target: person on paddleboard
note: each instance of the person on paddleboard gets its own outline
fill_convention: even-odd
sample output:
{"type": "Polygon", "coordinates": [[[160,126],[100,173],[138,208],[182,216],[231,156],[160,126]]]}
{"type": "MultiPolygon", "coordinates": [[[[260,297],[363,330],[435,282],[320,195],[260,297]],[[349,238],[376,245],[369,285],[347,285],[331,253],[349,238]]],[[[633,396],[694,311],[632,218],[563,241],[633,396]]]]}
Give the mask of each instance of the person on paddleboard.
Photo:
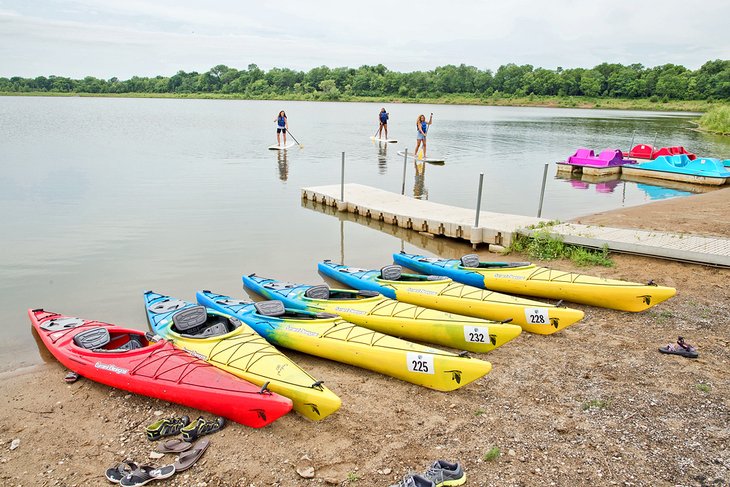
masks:
{"type": "Polygon", "coordinates": [[[416,125],[417,127],[417,138],[416,147],[414,153],[415,157],[418,158],[418,154],[419,148],[422,142],[423,150],[423,158],[426,158],[426,137],[429,126],[432,124],[433,113],[431,113],[428,122],[426,122],[425,115],[421,114],[417,119],[416,125]]]}
{"type": "Polygon", "coordinates": [[[288,126],[288,120],[286,114],[282,109],[275,120],[277,124],[277,145],[281,145],[280,137],[283,132],[283,138],[284,146],[286,146],[286,137],[288,126]]]}
{"type": "Polygon", "coordinates": [[[382,138],[382,133],[384,129],[385,132],[385,139],[387,140],[388,136],[388,132],[387,123],[389,118],[389,114],[387,112],[385,108],[382,108],[380,112],[378,117],[379,121],[379,127],[377,135],[377,138],[382,138]]]}

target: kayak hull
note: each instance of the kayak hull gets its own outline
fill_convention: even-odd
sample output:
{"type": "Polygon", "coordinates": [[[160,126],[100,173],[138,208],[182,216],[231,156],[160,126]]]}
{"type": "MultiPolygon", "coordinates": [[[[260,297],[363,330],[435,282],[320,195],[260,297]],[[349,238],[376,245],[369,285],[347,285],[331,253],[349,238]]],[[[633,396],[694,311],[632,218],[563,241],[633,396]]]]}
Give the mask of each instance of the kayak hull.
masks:
{"type": "Polygon", "coordinates": [[[462,266],[459,259],[434,259],[419,255],[400,253],[393,256],[396,263],[422,273],[444,275],[464,284],[491,290],[538,297],[558,299],[578,303],[624,311],[637,312],[643,311],[672,297],[677,293],[675,288],[603,278],[568,272],[538,266],[528,263],[483,263],[478,268],[462,266]],[[483,268],[484,264],[492,267],[483,268]]]}
{"type": "Polygon", "coordinates": [[[82,376],[100,383],[123,390],[206,411],[245,425],[257,428],[269,424],[291,410],[292,404],[289,399],[268,391],[260,392],[260,388],[244,380],[226,373],[183,351],[164,340],[155,342],[148,341],[142,332],[97,321],[77,319],[41,310],[29,310],[28,314],[34,328],[50,352],[66,367],[82,376]],[[107,328],[114,344],[132,335],[143,344],[142,348],[118,352],[107,350],[89,350],[76,345],[73,339],[79,333],[99,327],[107,328]],[[76,326],[49,332],[46,328],[64,321],[80,323],[76,326]]]}
{"type": "Polygon", "coordinates": [[[584,313],[579,310],[561,307],[480,289],[455,282],[448,278],[428,279],[424,276],[415,276],[415,280],[385,280],[380,278],[380,271],[360,269],[325,261],[318,264],[320,272],[353,288],[375,291],[393,299],[438,310],[497,321],[511,320],[512,324],[519,325],[525,331],[538,334],[552,334],[583,319],[584,313]]]}
{"type": "Polygon", "coordinates": [[[478,353],[485,353],[505,344],[520,335],[522,328],[516,325],[499,323],[478,318],[454,314],[401,302],[380,295],[369,297],[358,297],[356,292],[350,292],[343,290],[333,290],[333,294],[340,296],[353,296],[341,299],[330,297],[326,299],[316,299],[304,295],[313,286],[284,283],[254,275],[242,276],[245,287],[269,299],[277,299],[282,301],[289,307],[336,314],[348,321],[379,332],[403,338],[435,344],[478,353]]]}
{"type": "Polygon", "coordinates": [[[492,365],[488,362],[462,356],[406,341],[364,328],[335,317],[318,317],[305,311],[288,311],[285,317],[264,316],[252,311],[253,305],[228,305],[229,297],[203,291],[197,293],[198,303],[236,317],[264,335],[270,341],[280,346],[377,372],[425,387],[442,391],[455,390],[489,373],[492,365]]]}
{"type": "MultiPolygon", "coordinates": [[[[340,398],[307,373],[248,326],[242,324],[232,331],[223,335],[201,338],[180,333],[174,330],[172,316],[177,312],[194,307],[195,303],[187,302],[149,291],[145,295],[145,305],[149,323],[155,333],[171,341],[181,348],[223,370],[260,386],[268,383],[267,388],[272,391],[288,398],[293,402],[293,409],[309,419],[320,420],[335,412],[341,405],[340,398]],[[156,312],[173,302],[177,302],[181,305],[169,311],[156,312]]],[[[207,310],[209,316],[225,316],[211,309],[207,310]]]]}

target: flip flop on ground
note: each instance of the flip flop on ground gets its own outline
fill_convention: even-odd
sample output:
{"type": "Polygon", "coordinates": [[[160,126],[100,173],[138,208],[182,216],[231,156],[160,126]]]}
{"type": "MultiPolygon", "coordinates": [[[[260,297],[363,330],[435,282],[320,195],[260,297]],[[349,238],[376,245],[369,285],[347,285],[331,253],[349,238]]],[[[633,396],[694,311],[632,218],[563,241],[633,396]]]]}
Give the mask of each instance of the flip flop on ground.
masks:
{"type": "Polygon", "coordinates": [[[192,443],[179,439],[175,438],[159,443],[157,447],[156,446],[156,451],[160,453],[180,453],[188,450],[192,447],[192,443]]]}
{"type": "Polygon", "coordinates": [[[137,463],[127,460],[122,462],[117,465],[106,470],[105,477],[111,482],[118,483],[126,476],[139,468],[137,463]]]}
{"type": "Polygon", "coordinates": [[[209,439],[202,439],[195,443],[192,449],[180,454],[178,458],[174,463],[175,471],[179,472],[184,471],[192,467],[203,454],[209,445],[209,439]]]}
{"type": "Polygon", "coordinates": [[[135,487],[144,485],[154,480],[161,480],[171,477],[176,471],[174,464],[161,467],[156,467],[144,465],[126,476],[120,481],[120,485],[124,487],[135,487]]]}

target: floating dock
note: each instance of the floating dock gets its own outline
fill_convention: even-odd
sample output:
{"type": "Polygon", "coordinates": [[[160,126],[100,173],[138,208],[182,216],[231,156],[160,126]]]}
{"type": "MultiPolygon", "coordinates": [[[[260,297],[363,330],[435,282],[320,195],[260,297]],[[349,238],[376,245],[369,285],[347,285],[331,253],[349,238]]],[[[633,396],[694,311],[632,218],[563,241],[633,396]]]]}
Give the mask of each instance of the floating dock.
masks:
{"type": "MultiPolygon", "coordinates": [[[[341,201],[341,185],[333,185],[303,188],[300,193],[303,200],[329,206],[374,220],[425,233],[465,240],[475,245],[482,244],[508,246],[517,234],[531,235],[537,225],[550,223],[547,219],[482,211],[479,218],[479,227],[474,226],[476,214],[475,210],[457,207],[421,200],[363,185],[351,183],[344,185],[344,197],[341,201]]],[[[567,243],[594,248],[602,248],[606,246],[613,251],[730,268],[730,238],[709,237],[684,234],[615,228],[567,223],[561,223],[544,227],[552,236],[560,238],[567,243]]]]}

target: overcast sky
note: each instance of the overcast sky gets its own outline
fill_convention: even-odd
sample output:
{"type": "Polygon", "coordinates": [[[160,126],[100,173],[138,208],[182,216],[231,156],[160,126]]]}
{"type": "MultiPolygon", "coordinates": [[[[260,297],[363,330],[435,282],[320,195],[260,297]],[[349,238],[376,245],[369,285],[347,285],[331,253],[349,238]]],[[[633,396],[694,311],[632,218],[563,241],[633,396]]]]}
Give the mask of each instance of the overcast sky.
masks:
{"type": "Polygon", "coordinates": [[[179,0],[0,0],[0,76],[62,75],[78,78],[88,75],[102,78],[163,75],[170,76],[179,70],[203,72],[220,63],[241,69],[253,62],[262,68],[283,67],[306,70],[319,65],[356,67],[381,63],[396,71],[428,70],[443,64],[464,64],[495,70],[499,65],[511,62],[544,67],[591,67],[602,62],[640,63],[650,67],[671,62],[695,69],[710,59],[730,59],[730,0],[555,0],[479,1],[431,0],[351,2],[347,1],[289,0],[267,1],[225,0],[197,1],[179,0]]]}

